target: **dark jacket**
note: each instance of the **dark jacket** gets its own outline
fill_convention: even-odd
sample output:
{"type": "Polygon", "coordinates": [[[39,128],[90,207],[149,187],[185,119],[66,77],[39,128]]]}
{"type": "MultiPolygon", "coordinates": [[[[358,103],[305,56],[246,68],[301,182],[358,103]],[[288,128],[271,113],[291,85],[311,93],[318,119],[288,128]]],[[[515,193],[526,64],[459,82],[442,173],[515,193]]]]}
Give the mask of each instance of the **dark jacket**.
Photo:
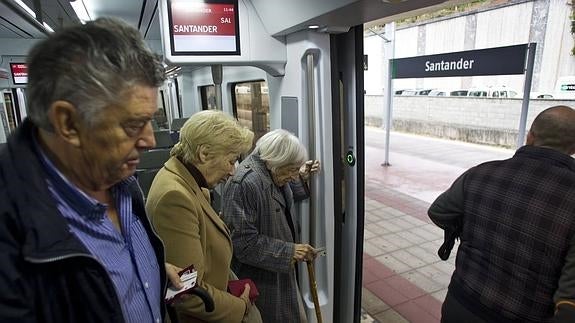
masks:
{"type": "Polygon", "coordinates": [[[428,212],[432,220],[443,229],[460,231],[461,242],[457,254],[455,270],[447,293],[456,297],[458,301],[478,316],[489,322],[551,322],[554,311],[554,299],[572,299],[575,294],[575,189],[575,160],[569,156],[547,148],[524,146],[511,159],[485,163],[469,170],[456,180],[450,189],[441,195],[431,206],[428,212]]]}
{"type": "Polygon", "coordinates": [[[231,232],[234,256],[232,263],[232,268],[239,278],[249,278],[254,281],[259,293],[256,304],[265,323],[301,322],[294,265],[292,261],[295,245],[299,240],[299,227],[293,205],[294,201],[292,190],[287,184],[280,188],[274,184],[270,173],[257,153],[253,153],[241,163],[233,177],[226,183],[223,194],[223,218],[231,232]]]}
{"type": "MultiPolygon", "coordinates": [[[[121,307],[116,294],[114,285],[103,266],[68,229],[67,221],[59,212],[45,182],[46,175],[34,147],[33,138],[38,129],[27,119],[20,128],[8,139],[8,143],[0,152],[0,316],[0,322],[124,322],[121,307]]],[[[165,295],[166,280],[163,247],[159,239],[153,232],[146,216],[141,192],[136,184],[133,188],[133,210],[145,227],[157,258],[160,271],[162,291],[160,295],[165,295]]]]}

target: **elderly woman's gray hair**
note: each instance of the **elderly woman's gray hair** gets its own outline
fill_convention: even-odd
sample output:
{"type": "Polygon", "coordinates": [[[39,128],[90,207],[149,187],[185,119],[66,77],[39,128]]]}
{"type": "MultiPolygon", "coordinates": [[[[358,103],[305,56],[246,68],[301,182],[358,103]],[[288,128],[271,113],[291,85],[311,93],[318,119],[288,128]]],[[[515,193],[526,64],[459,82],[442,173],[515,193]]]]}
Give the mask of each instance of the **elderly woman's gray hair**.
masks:
{"type": "Polygon", "coordinates": [[[198,150],[201,145],[206,147],[209,155],[216,158],[222,157],[227,154],[234,153],[239,155],[247,153],[252,147],[254,135],[252,131],[240,125],[237,120],[221,111],[215,110],[206,110],[194,114],[184,124],[180,131],[180,140],[172,149],[170,154],[179,158],[188,163],[195,164],[199,163],[199,155],[198,150]]]}
{"type": "Polygon", "coordinates": [[[83,121],[91,126],[97,123],[102,109],[121,101],[128,90],[135,86],[159,87],[165,79],[164,67],[158,56],[150,51],[138,30],[119,20],[108,18],[101,18],[82,25],[76,25],[63,29],[52,34],[33,48],[28,56],[28,71],[27,100],[30,118],[37,126],[49,131],[53,129],[47,114],[52,103],[59,100],[66,101],[74,105],[83,121]]]}
{"type": "Polygon", "coordinates": [[[257,141],[255,150],[259,153],[260,158],[265,162],[270,171],[274,172],[279,168],[290,165],[301,166],[307,159],[307,151],[305,147],[296,136],[285,130],[281,129],[276,129],[264,135],[257,141]]]}

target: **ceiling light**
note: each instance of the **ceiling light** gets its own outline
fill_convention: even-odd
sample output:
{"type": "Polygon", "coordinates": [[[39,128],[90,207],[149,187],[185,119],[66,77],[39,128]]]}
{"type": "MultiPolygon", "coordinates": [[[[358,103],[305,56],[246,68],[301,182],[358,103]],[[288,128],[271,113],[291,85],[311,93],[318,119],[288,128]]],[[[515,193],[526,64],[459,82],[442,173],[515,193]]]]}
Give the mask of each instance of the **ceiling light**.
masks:
{"type": "Polygon", "coordinates": [[[54,32],[53,28],[50,27],[52,26],[50,26],[45,22],[43,22],[43,25],[45,29],[51,32],[54,32]]]}
{"type": "Polygon", "coordinates": [[[36,18],[36,15],[34,11],[26,5],[23,1],[19,0],[14,0],[14,2],[15,2],[29,14],[35,18],[36,18]]]}
{"type": "MultiPolygon", "coordinates": [[[[34,10],[33,10],[29,7],[21,0],[14,0],[14,2],[20,6],[23,9],[31,16],[36,19],[36,14],[34,10]]],[[[42,23],[42,24],[45,29],[50,32],[54,32],[53,28],[50,26],[45,22],[42,23]]]]}
{"type": "Polygon", "coordinates": [[[320,27],[317,25],[309,25],[308,28],[311,29],[317,29],[320,27]]]}
{"type": "Polygon", "coordinates": [[[88,11],[83,1],[84,0],[74,0],[70,2],[70,3],[78,18],[82,23],[92,20],[88,11]]]}

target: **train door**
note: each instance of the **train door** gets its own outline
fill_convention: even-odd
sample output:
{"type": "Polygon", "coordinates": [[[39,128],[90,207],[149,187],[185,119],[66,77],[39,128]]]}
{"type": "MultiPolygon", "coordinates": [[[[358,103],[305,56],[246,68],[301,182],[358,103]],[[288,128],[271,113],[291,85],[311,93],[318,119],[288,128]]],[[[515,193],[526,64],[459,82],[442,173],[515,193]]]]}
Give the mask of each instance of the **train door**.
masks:
{"type": "MultiPolygon", "coordinates": [[[[327,256],[315,259],[315,278],[323,321],[340,323],[359,322],[361,311],[361,279],[363,228],[363,68],[363,30],[360,25],[348,32],[335,35],[313,32],[303,32],[290,35],[287,40],[288,58],[285,75],[278,86],[274,78],[268,77],[270,100],[280,107],[281,111],[273,110],[271,116],[272,128],[284,128],[297,134],[307,147],[311,158],[322,160],[322,170],[319,176],[314,177],[310,185],[312,198],[302,202],[299,209],[302,241],[317,247],[327,247],[327,256]]],[[[300,288],[305,304],[308,319],[310,323],[316,322],[315,304],[306,266],[300,265],[300,288]]]]}
{"type": "Polygon", "coordinates": [[[359,322],[361,309],[364,210],[364,161],[363,88],[363,26],[356,26],[346,33],[331,36],[332,117],[334,125],[333,148],[333,170],[335,202],[334,209],[335,222],[334,243],[334,250],[340,250],[335,257],[334,274],[336,286],[334,296],[334,322],[359,322]]]}

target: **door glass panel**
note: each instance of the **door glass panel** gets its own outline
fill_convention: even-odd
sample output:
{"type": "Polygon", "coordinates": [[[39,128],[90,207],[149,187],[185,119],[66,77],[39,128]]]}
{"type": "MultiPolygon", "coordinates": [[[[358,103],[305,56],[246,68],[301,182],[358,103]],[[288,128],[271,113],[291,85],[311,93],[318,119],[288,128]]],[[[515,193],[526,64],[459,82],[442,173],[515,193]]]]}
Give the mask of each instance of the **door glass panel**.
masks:
{"type": "Polygon", "coordinates": [[[202,110],[214,110],[217,108],[216,103],[215,85],[207,85],[207,86],[203,86],[199,87],[201,100],[202,110]]]}
{"type": "Polygon", "coordinates": [[[269,105],[269,99],[267,83],[264,81],[253,81],[251,82],[237,83],[233,85],[234,98],[233,103],[234,115],[238,120],[240,124],[249,128],[254,132],[254,142],[270,130],[269,105]]]}

